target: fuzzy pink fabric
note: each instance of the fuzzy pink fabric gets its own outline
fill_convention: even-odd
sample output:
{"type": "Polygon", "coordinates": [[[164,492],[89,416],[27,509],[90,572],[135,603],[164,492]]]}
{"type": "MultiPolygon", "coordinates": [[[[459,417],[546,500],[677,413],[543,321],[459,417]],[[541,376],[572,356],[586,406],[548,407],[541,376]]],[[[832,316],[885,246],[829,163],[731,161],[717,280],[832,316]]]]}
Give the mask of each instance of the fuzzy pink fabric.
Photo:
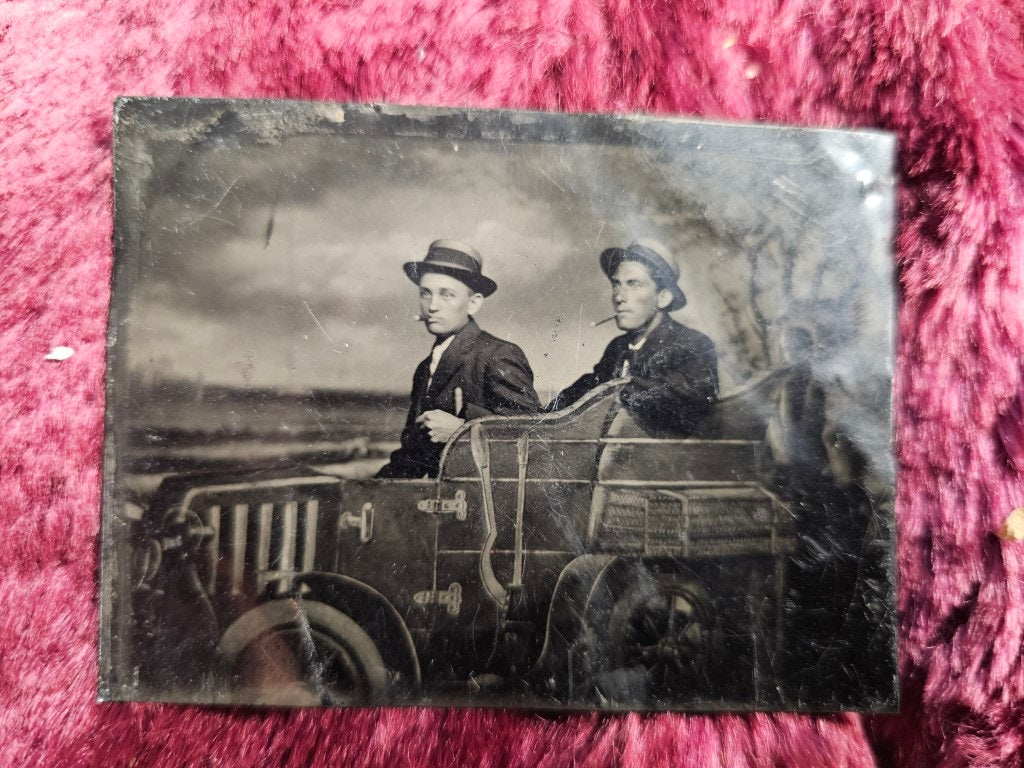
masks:
{"type": "Polygon", "coordinates": [[[1018,2],[933,0],[693,0],[397,0],[391,3],[354,0],[4,0],[0,10],[0,531],[0,765],[369,765],[904,766],[1024,765],[1024,546],[993,535],[1011,509],[1024,505],[1022,262],[1024,213],[1024,11],[1018,2]],[[897,256],[901,285],[896,407],[901,474],[898,503],[903,715],[890,717],[769,715],[548,717],[488,711],[393,710],[275,712],[223,711],[151,705],[95,705],[97,614],[96,572],[103,406],[104,337],[111,264],[111,107],[118,94],[285,97],[446,105],[660,113],[826,126],[878,126],[899,134],[902,183],[897,256]],[[48,349],[61,343],[76,350],[65,362],[44,362],[48,349]]]}

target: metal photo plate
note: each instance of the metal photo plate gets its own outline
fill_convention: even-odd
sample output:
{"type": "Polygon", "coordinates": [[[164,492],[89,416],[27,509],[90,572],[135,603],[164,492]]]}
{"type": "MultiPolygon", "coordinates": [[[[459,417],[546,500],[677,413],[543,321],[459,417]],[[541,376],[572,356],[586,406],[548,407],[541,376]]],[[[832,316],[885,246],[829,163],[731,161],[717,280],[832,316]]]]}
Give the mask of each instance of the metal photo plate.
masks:
{"type": "Polygon", "coordinates": [[[271,706],[483,706],[540,710],[893,711],[897,706],[891,390],[894,332],[894,139],[885,133],[711,123],[664,118],[268,101],[127,98],[115,104],[115,261],[109,326],[101,572],[100,699],[271,706]]]}

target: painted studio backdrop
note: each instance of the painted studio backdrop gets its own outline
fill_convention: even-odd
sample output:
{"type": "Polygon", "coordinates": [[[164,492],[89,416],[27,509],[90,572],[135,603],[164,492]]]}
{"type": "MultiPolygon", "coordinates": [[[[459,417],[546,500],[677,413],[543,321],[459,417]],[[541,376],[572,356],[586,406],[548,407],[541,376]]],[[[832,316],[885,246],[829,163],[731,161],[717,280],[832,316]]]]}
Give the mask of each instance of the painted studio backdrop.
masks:
{"type": "Polygon", "coordinates": [[[596,130],[577,143],[528,140],[495,130],[490,140],[481,139],[485,117],[472,118],[449,139],[427,135],[381,135],[346,129],[340,106],[263,121],[257,107],[236,112],[168,104],[155,108],[170,113],[165,135],[119,145],[120,162],[146,164],[131,192],[145,198],[144,220],[139,223],[137,280],[124,333],[124,364],[134,384],[130,418],[138,429],[202,433],[209,453],[236,438],[275,437],[304,453],[310,442],[367,439],[367,450],[398,435],[415,364],[428,355],[432,339],[415,317],[417,290],[400,269],[404,262],[422,258],[433,239],[460,239],[481,251],[485,270],[500,286],[476,317],[482,328],[518,344],[528,356],[542,403],[594,364],[616,331],[614,324],[590,325],[611,314],[610,289],[597,261],[603,248],[653,236],[676,254],[688,304],[674,316],[715,341],[723,393],[785,362],[785,330],[796,327],[813,334],[809,353],[817,376],[831,386],[830,417],[858,432],[878,470],[890,479],[888,408],[892,342],[890,228],[891,187],[884,182],[889,157],[867,135],[792,130],[781,141],[775,130],[678,123],[633,124],[625,135],[596,130]],[[342,408],[282,405],[312,392],[353,394],[342,408]],[[260,394],[261,409],[221,407],[233,397],[260,394]],[[168,412],[166,395],[176,393],[191,406],[168,412]],[[370,424],[346,411],[371,408],[370,424]]]}

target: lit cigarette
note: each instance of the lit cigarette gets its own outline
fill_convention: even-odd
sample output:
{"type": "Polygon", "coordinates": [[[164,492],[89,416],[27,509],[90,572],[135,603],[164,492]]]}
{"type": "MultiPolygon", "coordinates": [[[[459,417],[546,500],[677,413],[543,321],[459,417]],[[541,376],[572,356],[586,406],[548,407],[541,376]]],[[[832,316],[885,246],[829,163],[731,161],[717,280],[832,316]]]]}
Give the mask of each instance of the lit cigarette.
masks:
{"type": "Polygon", "coordinates": [[[616,319],[616,315],[613,315],[598,321],[594,321],[590,323],[590,327],[596,327],[608,322],[616,319]]]}

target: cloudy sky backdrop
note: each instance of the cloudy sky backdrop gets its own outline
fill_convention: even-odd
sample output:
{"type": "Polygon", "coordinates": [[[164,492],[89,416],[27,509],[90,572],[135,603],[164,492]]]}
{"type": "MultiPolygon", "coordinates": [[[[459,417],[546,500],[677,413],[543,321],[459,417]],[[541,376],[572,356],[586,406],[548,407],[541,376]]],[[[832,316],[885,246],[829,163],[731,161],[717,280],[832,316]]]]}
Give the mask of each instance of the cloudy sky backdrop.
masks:
{"type": "Polygon", "coordinates": [[[891,144],[869,135],[800,132],[680,123],[659,125],[661,140],[635,148],[618,144],[464,140],[347,134],[343,122],[326,131],[277,132],[271,140],[221,131],[198,140],[139,141],[122,159],[138,150],[145,162],[118,165],[118,184],[138,173],[139,209],[118,215],[137,217],[127,256],[137,264],[127,310],[125,362],[136,375],[289,390],[317,388],[407,392],[416,363],[428,354],[432,338],[414,318],[417,292],[401,270],[402,262],[422,258],[431,240],[460,239],[481,250],[485,270],[500,286],[477,316],[482,327],[523,347],[533,367],[542,401],[594,364],[616,331],[613,322],[593,329],[589,322],[609,316],[610,294],[596,259],[601,249],[646,236],[658,237],[678,253],[689,304],[675,317],[707,334],[718,344],[724,385],[733,387],[770,362],[749,349],[741,331],[758,323],[752,312],[735,306],[753,290],[764,290],[772,321],[768,346],[787,323],[836,325],[834,304],[815,315],[816,296],[842,297],[846,318],[818,354],[820,364],[875,379],[888,377],[892,293],[889,230],[891,144]],[[752,247],[776,251],[752,281],[752,247]]]}

